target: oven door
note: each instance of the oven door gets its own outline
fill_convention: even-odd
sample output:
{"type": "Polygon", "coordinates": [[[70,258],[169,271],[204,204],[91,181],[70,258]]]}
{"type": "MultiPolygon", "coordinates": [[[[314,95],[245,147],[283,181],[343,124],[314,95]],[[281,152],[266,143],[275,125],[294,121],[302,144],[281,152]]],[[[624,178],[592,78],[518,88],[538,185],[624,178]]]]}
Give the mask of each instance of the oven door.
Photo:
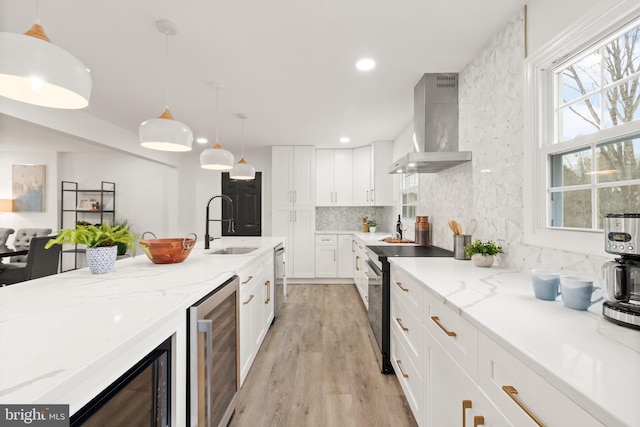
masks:
{"type": "MultiPolygon", "coordinates": [[[[383,272],[370,257],[367,261],[368,295],[368,318],[378,349],[382,352],[382,332],[383,318],[383,272]]],[[[377,356],[381,356],[380,352],[377,356]]]]}

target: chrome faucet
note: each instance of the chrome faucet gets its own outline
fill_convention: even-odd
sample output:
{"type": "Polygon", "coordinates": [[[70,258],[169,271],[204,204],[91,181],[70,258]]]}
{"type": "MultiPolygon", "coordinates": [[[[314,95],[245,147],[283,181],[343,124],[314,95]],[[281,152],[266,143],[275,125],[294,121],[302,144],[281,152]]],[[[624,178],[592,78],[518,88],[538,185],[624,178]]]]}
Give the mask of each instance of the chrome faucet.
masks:
{"type": "Polygon", "coordinates": [[[235,225],[233,217],[233,202],[231,198],[225,195],[217,195],[210,198],[206,206],[206,227],[204,239],[204,248],[209,250],[210,246],[209,243],[216,238],[209,235],[209,223],[213,221],[226,222],[228,223],[228,227],[227,231],[230,233],[235,233],[235,225]],[[217,198],[220,198],[225,201],[229,203],[231,211],[230,212],[230,217],[226,219],[210,219],[209,214],[209,208],[212,201],[217,198]]]}

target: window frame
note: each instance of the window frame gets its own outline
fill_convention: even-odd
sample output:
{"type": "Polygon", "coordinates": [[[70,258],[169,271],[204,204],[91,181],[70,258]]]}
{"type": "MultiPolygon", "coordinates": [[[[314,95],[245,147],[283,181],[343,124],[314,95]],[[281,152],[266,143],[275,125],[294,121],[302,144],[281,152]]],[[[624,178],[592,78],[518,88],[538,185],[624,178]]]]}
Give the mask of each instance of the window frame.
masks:
{"type": "Polygon", "coordinates": [[[637,122],[632,122],[599,131],[596,135],[582,135],[569,141],[546,145],[544,141],[557,140],[558,130],[555,125],[555,116],[556,111],[554,100],[559,88],[555,76],[555,72],[561,64],[582,54],[612,34],[618,32],[640,16],[640,4],[627,0],[613,6],[607,2],[599,4],[577,21],[563,33],[525,60],[524,67],[524,150],[525,167],[523,203],[524,229],[524,244],[540,246],[604,256],[603,230],[571,229],[547,226],[552,207],[547,203],[547,191],[550,187],[549,155],[570,151],[615,135],[635,133],[640,128],[637,122]]]}
{"type": "MultiPolygon", "coordinates": [[[[403,195],[413,193],[416,195],[415,212],[417,213],[419,206],[420,199],[419,182],[419,175],[416,173],[409,174],[400,174],[399,195],[399,208],[401,213],[404,214],[404,207],[410,205],[405,205],[403,201],[403,195]],[[416,185],[409,187],[405,187],[405,180],[408,175],[414,175],[416,180],[416,185]]],[[[416,214],[412,217],[405,217],[403,214],[402,219],[415,220],[416,214]]]]}

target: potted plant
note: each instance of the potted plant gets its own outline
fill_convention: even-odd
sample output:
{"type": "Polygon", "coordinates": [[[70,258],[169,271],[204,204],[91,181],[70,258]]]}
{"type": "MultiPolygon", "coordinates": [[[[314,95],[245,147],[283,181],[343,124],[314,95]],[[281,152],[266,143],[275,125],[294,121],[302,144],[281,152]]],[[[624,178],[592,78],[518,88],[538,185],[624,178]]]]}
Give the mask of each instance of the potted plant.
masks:
{"type": "Polygon", "coordinates": [[[116,225],[112,226],[107,223],[103,223],[98,225],[91,225],[77,224],[75,229],[61,229],[58,233],[57,237],[48,241],[44,248],[48,248],[55,244],[64,245],[62,244],[86,245],[87,263],[92,273],[97,274],[107,273],[112,269],[115,263],[117,251],[117,244],[124,244],[127,248],[131,248],[135,250],[138,238],[129,230],[128,225],[116,225]]]}
{"type": "Polygon", "coordinates": [[[377,223],[376,220],[372,219],[369,219],[367,223],[369,227],[369,232],[374,233],[376,232],[377,223]]]}
{"type": "Polygon", "coordinates": [[[502,248],[493,241],[489,240],[485,242],[481,242],[480,240],[477,240],[472,243],[468,244],[464,247],[465,255],[473,261],[474,265],[481,267],[489,267],[493,264],[495,255],[503,252],[502,248]]]}

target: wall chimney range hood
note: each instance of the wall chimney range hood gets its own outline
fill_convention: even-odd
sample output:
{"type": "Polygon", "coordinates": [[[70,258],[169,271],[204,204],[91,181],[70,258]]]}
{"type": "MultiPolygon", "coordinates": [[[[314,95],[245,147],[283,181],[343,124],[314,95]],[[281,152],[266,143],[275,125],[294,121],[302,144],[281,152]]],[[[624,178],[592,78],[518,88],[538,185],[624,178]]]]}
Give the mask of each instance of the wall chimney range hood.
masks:
{"type": "Polygon", "coordinates": [[[414,131],[413,135],[414,151],[395,161],[389,168],[388,173],[435,173],[472,160],[472,155],[471,151],[459,152],[458,146],[458,73],[436,73],[434,74],[424,74],[414,89],[414,131]]]}

